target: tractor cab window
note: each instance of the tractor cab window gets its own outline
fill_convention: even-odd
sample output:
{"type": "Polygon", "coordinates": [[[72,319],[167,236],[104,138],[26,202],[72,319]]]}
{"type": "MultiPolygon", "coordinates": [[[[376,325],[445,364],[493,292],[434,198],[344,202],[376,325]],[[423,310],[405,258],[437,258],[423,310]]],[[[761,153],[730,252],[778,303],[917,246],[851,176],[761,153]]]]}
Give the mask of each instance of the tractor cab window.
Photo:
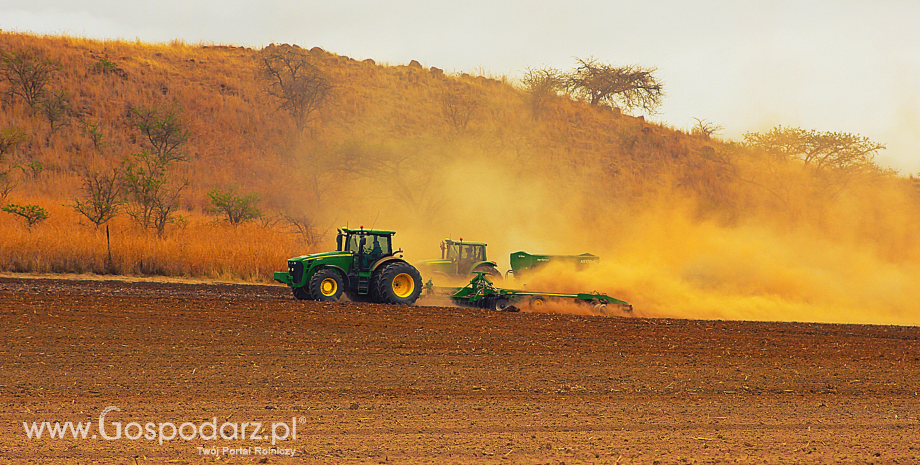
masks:
{"type": "Polygon", "coordinates": [[[476,261],[484,261],[484,247],[480,246],[471,246],[469,251],[470,255],[470,259],[476,261]]]}
{"type": "Polygon", "coordinates": [[[361,236],[357,234],[350,234],[347,238],[345,246],[345,251],[347,251],[355,253],[359,253],[360,249],[360,240],[361,236]]]}
{"type": "Polygon", "coordinates": [[[484,261],[484,247],[476,245],[465,245],[461,247],[460,255],[460,259],[465,262],[468,261],[484,261]]]}
{"type": "Polygon", "coordinates": [[[443,259],[449,260],[455,262],[459,260],[460,256],[460,248],[458,244],[447,244],[446,250],[443,259]]]}
{"type": "Polygon", "coordinates": [[[369,236],[365,248],[365,252],[375,257],[379,257],[385,255],[391,254],[390,240],[390,236],[369,236]]]}
{"type": "Polygon", "coordinates": [[[391,254],[391,237],[383,235],[368,235],[352,234],[348,236],[345,246],[345,250],[357,254],[361,253],[377,257],[391,254]]]}

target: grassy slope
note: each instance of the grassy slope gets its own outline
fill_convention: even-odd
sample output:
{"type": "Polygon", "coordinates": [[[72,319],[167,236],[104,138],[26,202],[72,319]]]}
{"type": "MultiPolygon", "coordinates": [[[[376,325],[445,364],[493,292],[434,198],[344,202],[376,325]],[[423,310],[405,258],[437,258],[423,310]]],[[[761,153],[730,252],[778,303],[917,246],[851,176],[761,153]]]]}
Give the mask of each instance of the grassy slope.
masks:
{"type": "MultiPolygon", "coordinates": [[[[62,64],[51,88],[69,92],[76,113],[70,124],[50,134],[47,121],[17,100],[2,106],[0,129],[19,128],[30,138],[15,152],[12,163],[41,162],[47,169],[34,178],[18,173],[19,184],[5,203],[40,204],[52,217],[31,230],[11,215],[0,214],[0,270],[183,275],[266,281],[272,269],[282,269],[285,257],[331,246],[328,233],[319,244],[294,233],[280,215],[312,219],[319,234],[342,222],[377,222],[393,228],[406,228],[426,243],[466,229],[512,248],[511,241],[551,243],[560,235],[575,245],[588,247],[598,236],[573,235],[559,224],[570,223],[594,232],[618,228],[631,215],[676,202],[687,208],[691,217],[727,225],[753,220],[787,228],[806,228],[836,235],[839,224],[853,224],[853,217],[864,218],[851,229],[857,243],[898,244],[884,254],[903,255],[902,243],[916,242],[916,215],[892,217],[880,211],[879,203],[906,212],[918,207],[904,180],[884,176],[862,179],[839,198],[872,198],[859,204],[804,201],[791,205],[789,199],[809,196],[795,191],[810,182],[797,166],[776,166],[730,145],[559,97],[537,121],[528,110],[525,93],[504,81],[466,75],[447,75],[421,67],[375,65],[316,50],[314,56],[336,84],[334,103],[301,134],[258,80],[258,49],[92,40],[0,33],[0,50],[34,49],[62,64]],[[191,182],[182,200],[182,219],[162,239],[135,226],[124,214],[111,222],[113,263],[108,267],[105,237],[65,205],[81,194],[81,170],[117,166],[123,158],[144,148],[138,132],[130,124],[130,109],[174,106],[193,137],[182,150],[192,158],[183,175],[191,182]],[[265,220],[231,228],[206,213],[208,190],[232,185],[261,195],[265,220]],[[472,95],[479,104],[468,126],[459,131],[444,117],[442,95],[451,90],[472,95]],[[106,143],[97,149],[80,129],[80,120],[99,123],[106,143]],[[97,74],[93,67],[104,56],[124,73],[97,74]]],[[[909,260],[920,260],[914,247],[909,260]]]]}

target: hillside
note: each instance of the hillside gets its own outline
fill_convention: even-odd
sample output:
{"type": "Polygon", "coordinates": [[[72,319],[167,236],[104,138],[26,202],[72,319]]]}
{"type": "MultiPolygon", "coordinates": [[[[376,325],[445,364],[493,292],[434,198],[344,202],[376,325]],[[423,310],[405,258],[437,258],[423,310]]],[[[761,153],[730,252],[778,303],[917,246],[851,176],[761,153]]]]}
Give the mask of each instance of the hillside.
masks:
{"type": "Polygon", "coordinates": [[[920,198],[910,181],[870,164],[849,171],[823,171],[730,141],[711,139],[557,95],[538,116],[529,108],[527,92],[507,79],[444,73],[437,68],[358,61],[319,49],[301,50],[332,83],[328,100],[300,126],[260,74],[265,51],[292,49],[275,45],[264,50],[178,43],[162,44],[24,35],[0,32],[0,49],[9,54],[33,53],[56,64],[48,85],[49,95],[64,95],[67,102],[58,113],[33,109],[16,95],[3,99],[0,132],[20,135],[0,166],[10,189],[1,204],[42,206],[49,218],[31,227],[13,214],[0,213],[0,270],[170,275],[265,281],[291,256],[332,247],[335,227],[347,224],[397,229],[396,241],[411,261],[438,256],[438,240],[449,236],[489,242],[489,254],[506,270],[508,253],[518,250],[546,253],[594,253],[602,256],[602,269],[564,281],[545,276],[543,285],[559,288],[590,287],[621,295],[647,314],[717,318],[796,319],[919,324],[920,198]],[[136,154],[153,150],[137,124],[142,114],[173,115],[188,137],[177,147],[182,159],[163,171],[178,194],[178,208],[160,231],[140,225],[124,211],[99,229],[69,207],[85,195],[85,175],[140,166],[136,154]],[[233,226],[210,212],[212,190],[257,195],[261,218],[233,226]]]}

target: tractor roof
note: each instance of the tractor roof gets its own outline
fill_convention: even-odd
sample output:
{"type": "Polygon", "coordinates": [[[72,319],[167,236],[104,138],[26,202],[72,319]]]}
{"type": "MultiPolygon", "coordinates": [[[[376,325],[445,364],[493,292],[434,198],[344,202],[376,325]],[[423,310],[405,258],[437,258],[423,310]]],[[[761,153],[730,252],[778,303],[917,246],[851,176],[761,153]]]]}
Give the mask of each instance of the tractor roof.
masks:
{"type": "Polygon", "coordinates": [[[384,230],[360,229],[356,229],[343,228],[339,229],[344,233],[349,234],[357,234],[380,235],[395,235],[395,231],[384,230]]]}
{"type": "Polygon", "coordinates": [[[451,244],[461,244],[466,245],[483,246],[487,246],[487,244],[486,243],[478,242],[466,241],[460,240],[444,239],[444,242],[451,244]]]}

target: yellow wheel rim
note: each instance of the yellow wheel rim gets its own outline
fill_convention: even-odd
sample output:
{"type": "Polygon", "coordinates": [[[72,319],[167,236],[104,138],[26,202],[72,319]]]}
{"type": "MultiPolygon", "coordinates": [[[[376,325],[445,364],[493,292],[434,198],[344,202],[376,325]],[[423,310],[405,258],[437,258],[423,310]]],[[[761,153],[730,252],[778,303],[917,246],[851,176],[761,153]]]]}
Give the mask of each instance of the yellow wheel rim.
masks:
{"type": "Polygon", "coordinates": [[[320,289],[321,293],[325,296],[332,296],[336,294],[337,288],[337,283],[335,279],[331,278],[326,278],[321,282],[320,289]]]}
{"type": "Polygon", "coordinates": [[[532,303],[532,306],[535,307],[541,307],[545,304],[545,300],[543,299],[534,299],[532,303]]]}
{"type": "Polygon", "coordinates": [[[415,283],[412,277],[406,273],[402,273],[393,278],[392,284],[392,288],[395,295],[401,298],[409,297],[413,292],[415,287],[415,283]]]}

